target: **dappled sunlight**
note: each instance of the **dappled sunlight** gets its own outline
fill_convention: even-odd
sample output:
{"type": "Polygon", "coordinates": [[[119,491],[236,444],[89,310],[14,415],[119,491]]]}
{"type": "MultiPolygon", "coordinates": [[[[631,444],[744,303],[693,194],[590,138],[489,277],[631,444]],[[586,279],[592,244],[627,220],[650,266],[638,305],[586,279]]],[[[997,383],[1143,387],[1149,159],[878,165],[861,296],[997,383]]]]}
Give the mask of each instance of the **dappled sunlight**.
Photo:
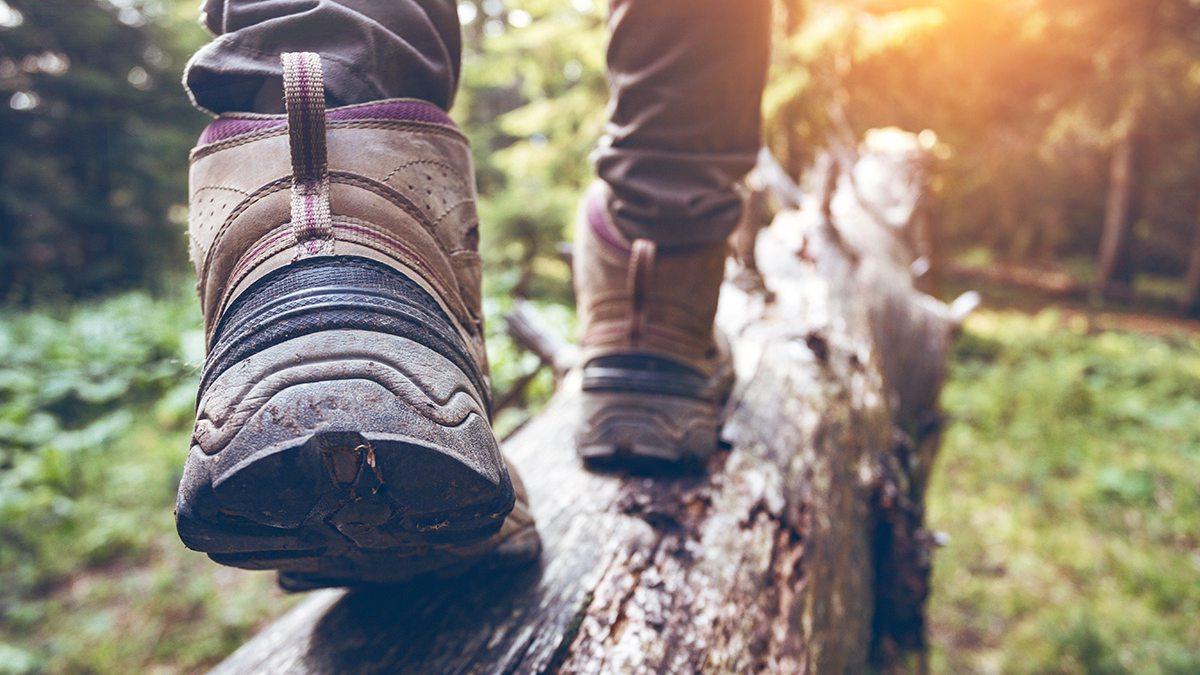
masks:
{"type": "MultiPolygon", "coordinates": [[[[760,286],[780,268],[829,271],[821,249],[838,250],[833,267],[878,272],[870,256],[899,263],[897,274],[865,292],[921,291],[911,308],[956,328],[962,318],[941,302],[983,297],[952,346],[942,418],[930,414],[913,425],[945,432],[923,514],[938,543],[927,611],[933,673],[1200,673],[1200,222],[1200,0],[775,0],[758,169],[739,185],[745,225],[775,225],[734,244],[738,289],[724,294],[721,311],[830,320],[835,339],[846,328],[816,271],[806,280],[806,296],[760,286]]],[[[197,0],[0,0],[0,668],[0,672],[193,672],[213,666],[290,605],[268,575],[223,569],[178,543],[172,511],[196,409],[197,383],[208,345],[191,284],[187,237],[189,153],[209,117],[194,109],[179,82],[186,62],[210,37],[196,20],[197,0]]],[[[528,425],[563,380],[507,330],[503,318],[519,307],[534,310],[556,336],[578,338],[572,244],[581,195],[596,179],[596,149],[609,126],[613,88],[606,74],[608,4],[602,0],[458,0],[439,9],[462,29],[462,63],[444,69],[458,90],[448,113],[470,143],[476,190],[440,215],[471,212],[468,239],[480,248],[452,253],[482,271],[482,318],[471,316],[486,338],[494,432],[503,438],[528,425]]],[[[855,354],[851,402],[880,410],[897,403],[877,386],[882,362],[911,366],[952,341],[855,354]]],[[[743,377],[766,359],[829,357],[830,339],[814,328],[772,352],[748,349],[734,356],[743,377]]],[[[621,293],[644,284],[643,272],[677,251],[642,246],[638,266],[614,278],[621,293]]],[[[753,153],[721,148],[713,131],[693,154],[740,167],[753,153]]],[[[732,125],[732,102],[705,90],[704,122],[732,125]]],[[[653,176],[675,180],[681,150],[656,137],[650,150],[666,157],[653,176]]],[[[805,569],[803,527],[785,536],[793,574],[805,569]]],[[[777,525],[786,518],[764,502],[748,525],[777,525]]],[[[252,78],[236,84],[275,105],[279,95],[252,78]]],[[[250,190],[218,185],[232,205],[250,206],[250,190]]],[[[797,397],[795,414],[815,425],[828,420],[797,397]]],[[[670,23],[649,50],[668,50],[680,31],[670,23]]],[[[728,77],[744,48],[724,53],[717,69],[728,77]]],[[[739,204],[729,178],[723,186],[731,226],[739,204]]],[[[941,381],[942,370],[931,366],[907,379],[941,381]]],[[[878,480],[873,456],[862,461],[860,479],[878,480]]],[[[879,322],[890,331],[912,317],[900,312],[879,322]]],[[[697,289],[671,278],[671,290],[692,299],[697,289]]],[[[259,2],[255,11],[318,3],[259,2]]],[[[771,534],[764,559],[777,564],[771,534]]],[[[232,214],[211,228],[227,234],[232,214]]]]}

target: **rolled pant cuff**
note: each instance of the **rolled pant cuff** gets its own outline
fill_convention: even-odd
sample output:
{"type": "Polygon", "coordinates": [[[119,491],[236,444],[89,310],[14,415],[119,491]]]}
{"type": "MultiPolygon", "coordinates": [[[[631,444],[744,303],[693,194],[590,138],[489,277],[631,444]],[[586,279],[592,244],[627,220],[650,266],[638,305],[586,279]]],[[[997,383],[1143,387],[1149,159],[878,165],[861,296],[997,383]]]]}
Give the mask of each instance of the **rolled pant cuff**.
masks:
{"type": "MultiPolygon", "coordinates": [[[[196,53],[186,67],[184,75],[184,85],[195,106],[212,114],[255,111],[256,99],[265,84],[273,80],[281,82],[282,77],[278,54],[267,54],[239,44],[230,36],[222,36],[209,43],[196,53]]],[[[331,105],[372,101],[388,97],[356,72],[354,67],[326,54],[321,57],[327,97],[331,105]]]]}
{"type": "Polygon", "coordinates": [[[615,226],[629,239],[644,238],[655,242],[661,247],[683,247],[709,244],[725,240],[740,222],[743,206],[742,198],[735,188],[736,179],[753,167],[754,155],[676,153],[656,151],[621,151],[602,149],[596,156],[597,173],[607,188],[604,192],[605,206],[615,226]]]}
{"type": "Polygon", "coordinates": [[[610,196],[607,207],[614,224],[629,239],[645,239],[656,242],[661,249],[684,248],[706,245],[726,240],[736,227],[740,219],[742,209],[740,201],[730,208],[724,213],[705,218],[678,218],[659,221],[634,219],[623,215],[619,201],[610,196]]]}

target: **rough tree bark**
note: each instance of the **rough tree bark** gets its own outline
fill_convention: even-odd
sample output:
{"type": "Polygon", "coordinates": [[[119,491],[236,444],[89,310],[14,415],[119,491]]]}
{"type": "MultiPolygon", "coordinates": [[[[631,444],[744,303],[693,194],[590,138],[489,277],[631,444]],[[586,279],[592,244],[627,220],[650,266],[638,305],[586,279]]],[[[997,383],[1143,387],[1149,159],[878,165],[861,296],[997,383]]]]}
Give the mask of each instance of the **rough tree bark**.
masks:
{"type": "MultiPolygon", "coordinates": [[[[714,457],[705,475],[645,477],[588,473],[577,461],[571,444],[578,376],[569,371],[546,409],[503,444],[527,482],[545,548],[540,566],[517,572],[480,571],[465,578],[356,593],[318,591],[218,666],[221,673],[454,672],[862,672],[872,658],[886,669],[918,657],[924,646],[923,611],[933,538],[923,529],[922,500],[942,421],[937,406],[948,347],[967,301],[951,308],[917,292],[895,228],[875,223],[853,199],[823,218],[819,202],[782,214],[757,239],[758,268],[771,292],[725,285],[718,322],[732,337],[739,382],[729,407],[726,434],[733,448],[714,457]]],[[[559,351],[553,340],[540,340],[538,350],[559,351]]]]}

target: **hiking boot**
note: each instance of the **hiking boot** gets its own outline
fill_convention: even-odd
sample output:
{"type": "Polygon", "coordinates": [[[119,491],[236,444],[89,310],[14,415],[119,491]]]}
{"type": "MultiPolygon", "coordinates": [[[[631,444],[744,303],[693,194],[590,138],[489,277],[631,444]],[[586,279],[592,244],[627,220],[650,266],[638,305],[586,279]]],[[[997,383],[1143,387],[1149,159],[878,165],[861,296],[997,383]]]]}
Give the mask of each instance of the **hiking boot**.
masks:
{"type": "Polygon", "coordinates": [[[732,386],[733,376],[727,343],[714,329],[714,318],[725,265],[726,243],[662,250],[646,239],[629,240],[615,227],[607,211],[606,186],[599,182],[586,196],[575,236],[574,277],[582,330],[582,418],[576,441],[578,452],[588,465],[701,465],[719,445],[720,412],[732,386]]]}
{"type": "Polygon", "coordinates": [[[524,495],[502,457],[490,426],[490,393],[483,341],[473,172],[467,141],[439,108],[417,100],[390,100],[325,110],[319,57],[308,53],[283,55],[287,115],[226,114],[207,127],[191,157],[190,247],[206,326],[207,356],[199,391],[196,423],[177,500],[177,527],[184,544],[230,566],[279,570],[282,584],[294,588],[399,582],[423,573],[456,571],[498,551],[510,562],[537,557],[538,541],[524,495]]]}

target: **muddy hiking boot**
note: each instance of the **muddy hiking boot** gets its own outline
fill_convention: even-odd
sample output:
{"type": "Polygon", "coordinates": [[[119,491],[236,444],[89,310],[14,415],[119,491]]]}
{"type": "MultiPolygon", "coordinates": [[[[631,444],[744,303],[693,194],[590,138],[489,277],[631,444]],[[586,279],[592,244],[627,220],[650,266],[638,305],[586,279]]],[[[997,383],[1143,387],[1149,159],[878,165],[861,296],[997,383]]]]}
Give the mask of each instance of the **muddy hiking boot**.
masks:
{"type": "Polygon", "coordinates": [[[415,100],[390,100],[325,110],[320,60],[314,53],[283,55],[287,115],[224,115],[207,128],[191,157],[190,245],[205,319],[208,351],[199,392],[196,424],[177,500],[177,527],[184,544],[230,566],[278,570],[286,588],[399,582],[424,573],[452,574],[485,558],[495,564],[536,558],[539,543],[519,481],[503,459],[489,423],[490,391],[483,343],[473,170],[466,140],[440,108],[415,100]]]}
{"type": "Polygon", "coordinates": [[[728,344],[713,326],[726,255],[726,243],[662,250],[647,239],[628,240],[614,225],[606,209],[606,186],[597,183],[587,194],[577,223],[574,260],[576,294],[582,329],[582,417],[575,444],[583,461],[595,467],[698,468],[718,447],[722,409],[734,382],[728,344]]]}

